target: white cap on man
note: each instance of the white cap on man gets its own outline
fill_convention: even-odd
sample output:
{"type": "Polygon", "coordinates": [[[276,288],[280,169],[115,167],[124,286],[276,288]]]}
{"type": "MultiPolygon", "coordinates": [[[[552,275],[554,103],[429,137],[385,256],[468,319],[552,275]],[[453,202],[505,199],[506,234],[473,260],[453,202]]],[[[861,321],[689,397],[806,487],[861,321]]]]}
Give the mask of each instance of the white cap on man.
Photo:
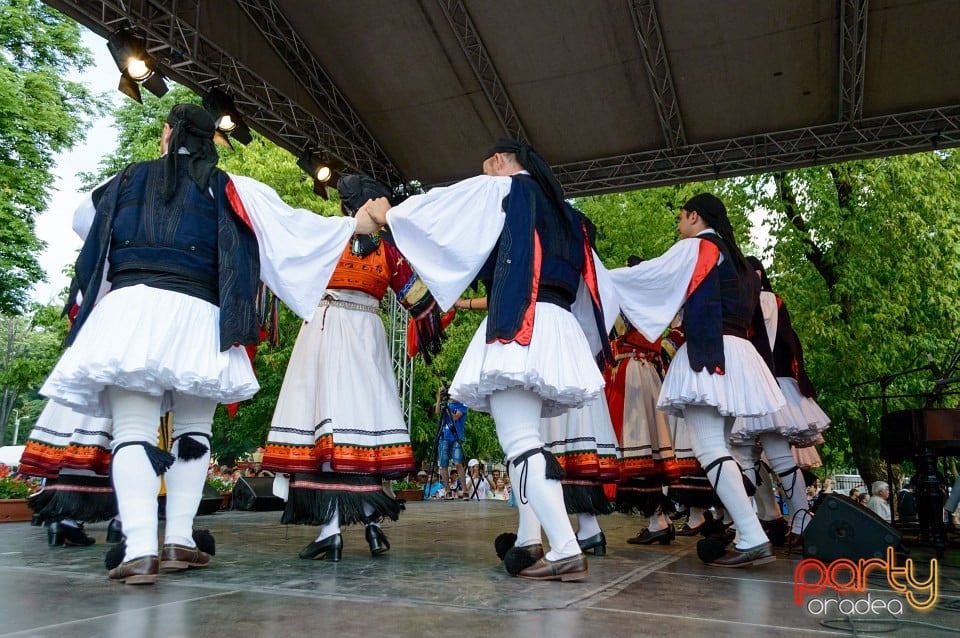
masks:
{"type": "Polygon", "coordinates": [[[476,459],[472,459],[468,462],[467,467],[470,468],[479,465],[479,461],[476,459]]]}

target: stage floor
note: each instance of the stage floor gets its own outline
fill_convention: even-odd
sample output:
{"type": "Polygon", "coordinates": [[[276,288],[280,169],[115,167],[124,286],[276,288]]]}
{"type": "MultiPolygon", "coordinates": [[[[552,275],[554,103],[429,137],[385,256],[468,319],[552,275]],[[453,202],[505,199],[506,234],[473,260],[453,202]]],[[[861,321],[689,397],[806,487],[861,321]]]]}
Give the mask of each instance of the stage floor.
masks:
{"type": "MultiPolygon", "coordinates": [[[[495,556],[492,540],[502,531],[514,530],[516,512],[503,502],[410,502],[400,520],[383,525],[393,549],[380,557],[370,557],[361,526],[345,528],[342,563],[298,560],[296,553],[316,535],[313,528],[279,525],[279,512],[224,512],[197,518],[197,527],[212,530],[219,549],[210,568],[162,576],[156,585],[137,587],[109,583],[103,567],[105,524],[87,525],[98,544],[84,548],[48,548],[45,529],[18,523],[0,524],[0,636],[103,637],[123,638],[192,636],[256,638],[266,636],[513,637],[709,636],[713,638],[755,636],[852,635],[835,609],[824,618],[793,602],[793,572],[801,557],[778,554],[778,561],[762,567],[735,570],[706,567],[695,555],[696,538],[682,538],[668,546],[634,546],[624,542],[644,525],[644,519],[617,514],[602,518],[608,544],[606,557],[589,557],[589,579],[578,583],[534,582],[508,576],[495,556]]],[[[941,636],[960,631],[960,550],[950,549],[940,567],[940,600],[934,611],[916,612],[878,576],[869,578],[871,600],[902,601],[904,612],[898,617],[868,614],[860,618],[883,619],[882,623],[858,620],[856,635],[941,636]]],[[[930,553],[915,547],[911,554],[917,563],[928,566],[930,553]]],[[[837,599],[831,591],[819,596],[837,599]]]]}

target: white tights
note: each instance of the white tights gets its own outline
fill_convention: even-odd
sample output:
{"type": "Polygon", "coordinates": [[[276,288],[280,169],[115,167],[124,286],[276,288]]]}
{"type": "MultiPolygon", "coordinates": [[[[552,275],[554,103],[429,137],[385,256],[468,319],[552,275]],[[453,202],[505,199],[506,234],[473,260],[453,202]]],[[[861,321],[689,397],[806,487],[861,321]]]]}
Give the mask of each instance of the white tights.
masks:
{"type": "MultiPolygon", "coordinates": [[[[537,453],[530,456],[517,467],[511,467],[511,483],[516,493],[519,507],[527,500],[533,513],[545,531],[550,544],[550,549],[545,558],[552,561],[577,555],[581,553],[577,539],[566,513],[561,481],[546,479],[546,459],[543,454],[537,453]]],[[[490,408],[500,443],[510,464],[519,456],[528,451],[542,448],[543,444],[540,438],[539,427],[542,400],[537,394],[519,387],[494,392],[490,397],[490,408]]],[[[518,546],[521,540],[518,533],[518,546]]]]}
{"type": "MultiPolygon", "coordinates": [[[[161,397],[110,386],[107,390],[113,416],[113,457],[111,473],[126,541],[125,562],[143,556],[158,555],[157,497],[160,487],[160,478],[152,468],[143,445],[129,445],[116,449],[123,443],[141,443],[153,446],[157,443],[161,412],[161,397]]],[[[167,501],[165,542],[194,546],[192,535],[193,518],[197,511],[210,458],[209,451],[200,458],[188,461],[177,459],[166,473],[167,501]]],[[[175,455],[179,446],[179,437],[188,433],[210,436],[216,401],[177,394],[175,398],[173,436],[178,440],[174,447],[175,455]]],[[[206,436],[191,436],[195,441],[209,447],[209,442],[206,436]]]]}
{"type": "MultiPolygon", "coordinates": [[[[715,488],[717,495],[736,525],[737,531],[736,548],[742,550],[752,548],[768,541],[745,490],[741,474],[735,461],[729,460],[713,466],[708,473],[708,477],[715,488]]],[[[722,416],[715,407],[690,405],[685,408],[683,416],[690,432],[693,451],[701,465],[705,468],[713,461],[732,454],[726,444],[735,418],[722,416]]]]}

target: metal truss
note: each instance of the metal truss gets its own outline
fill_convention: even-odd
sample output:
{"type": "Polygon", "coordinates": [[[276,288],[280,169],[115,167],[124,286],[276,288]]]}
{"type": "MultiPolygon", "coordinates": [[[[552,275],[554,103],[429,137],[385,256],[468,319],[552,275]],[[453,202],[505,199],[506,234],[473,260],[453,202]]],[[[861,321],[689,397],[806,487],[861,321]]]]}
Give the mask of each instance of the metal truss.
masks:
{"type": "Polygon", "coordinates": [[[381,302],[381,308],[386,310],[386,327],[391,359],[401,406],[408,432],[410,431],[412,422],[412,408],[414,373],[414,361],[407,356],[407,328],[409,316],[407,311],[401,305],[392,291],[388,292],[381,302]]]}
{"type": "Polygon", "coordinates": [[[364,149],[383,167],[392,167],[392,162],[358,115],[285,15],[273,0],[235,0],[247,15],[251,22],[313,99],[333,128],[341,133],[354,146],[364,149]]]}
{"type": "Polygon", "coordinates": [[[653,0],[630,0],[630,7],[636,33],[642,53],[644,63],[666,144],[670,149],[686,145],[686,137],[682,118],[680,114],[678,101],[655,7],[653,0]]]}
{"type": "Polygon", "coordinates": [[[443,12],[461,47],[463,52],[482,88],[492,109],[500,122],[506,134],[521,142],[529,142],[518,115],[508,95],[496,69],[462,0],[437,0],[439,7],[443,12]]]}
{"type": "MultiPolygon", "coordinates": [[[[214,87],[227,88],[249,125],[288,150],[298,153],[306,147],[319,147],[342,159],[349,168],[368,174],[388,184],[402,183],[405,179],[395,166],[366,147],[360,145],[323,119],[308,111],[217,45],[199,30],[201,10],[216,10],[211,3],[200,0],[46,0],[50,5],[73,17],[104,37],[123,26],[133,26],[145,38],[148,51],[158,63],[163,74],[201,94],[214,87]]],[[[323,117],[335,122],[336,114],[324,113],[323,117]]]]}
{"type": "Polygon", "coordinates": [[[839,35],[838,114],[838,121],[844,123],[854,123],[862,117],[863,110],[868,0],[841,0],[840,5],[839,35]]]}
{"type": "Polygon", "coordinates": [[[960,104],[927,110],[862,119],[855,124],[837,123],[774,133],[754,135],[690,145],[671,150],[665,149],[553,166],[567,194],[572,197],[774,171],[889,155],[960,146],[960,104]]]}

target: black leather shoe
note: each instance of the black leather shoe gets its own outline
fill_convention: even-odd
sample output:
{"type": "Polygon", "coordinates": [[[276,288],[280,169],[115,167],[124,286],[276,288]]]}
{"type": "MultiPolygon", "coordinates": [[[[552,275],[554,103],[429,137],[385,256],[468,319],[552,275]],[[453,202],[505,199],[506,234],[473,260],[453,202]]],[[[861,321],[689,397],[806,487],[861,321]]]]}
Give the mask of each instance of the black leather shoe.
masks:
{"type": "Polygon", "coordinates": [[[675,539],[676,533],[674,527],[671,525],[662,530],[654,532],[650,532],[648,528],[643,528],[640,533],[636,536],[628,539],[627,542],[631,544],[639,544],[648,545],[658,541],[662,545],[669,545],[670,542],[675,539]]]}
{"type": "Polygon", "coordinates": [[[676,536],[695,536],[700,534],[706,523],[706,520],[698,525],[692,527],[686,523],[684,523],[680,530],[676,532],[676,536]]]}
{"type": "Polygon", "coordinates": [[[376,525],[371,524],[366,526],[365,535],[370,548],[371,554],[375,556],[384,553],[390,549],[390,543],[380,527],[376,525]]]}
{"type": "Polygon", "coordinates": [[[604,533],[602,531],[597,534],[585,539],[578,539],[578,543],[582,552],[586,552],[593,549],[595,556],[605,556],[606,552],[606,541],[604,533]]]}
{"type": "Polygon", "coordinates": [[[44,526],[44,520],[42,516],[38,513],[34,512],[31,518],[31,526],[44,526]]]}
{"type": "Polygon", "coordinates": [[[111,543],[117,543],[123,541],[122,523],[117,519],[112,519],[109,524],[107,529],[106,542],[111,543]]]}
{"type": "Polygon", "coordinates": [[[342,537],[339,533],[328,537],[320,541],[315,541],[306,546],[299,554],[299,558],[304,559],[314,559],[321,560],[326,559],[335,562],[340,562],[342,554],[342,537]]]}
{"type": "Polygon", "coordinates": [[[82,528],[68,525],[58,522],[51,522],[48,527],[48,542],[49,546],[88,546],[95,543],[95,539],[87,535],[82,528]]]}
{"type": "Polygon", "coordinates": [[[773,546],[770,542],[766,542],[754,547],[743,550],[732,548],[721,556],[706,564],[719,567],[736,568],[750,566],[756,566],[766,564],[776,560],[773,550],[773,546]]]}

